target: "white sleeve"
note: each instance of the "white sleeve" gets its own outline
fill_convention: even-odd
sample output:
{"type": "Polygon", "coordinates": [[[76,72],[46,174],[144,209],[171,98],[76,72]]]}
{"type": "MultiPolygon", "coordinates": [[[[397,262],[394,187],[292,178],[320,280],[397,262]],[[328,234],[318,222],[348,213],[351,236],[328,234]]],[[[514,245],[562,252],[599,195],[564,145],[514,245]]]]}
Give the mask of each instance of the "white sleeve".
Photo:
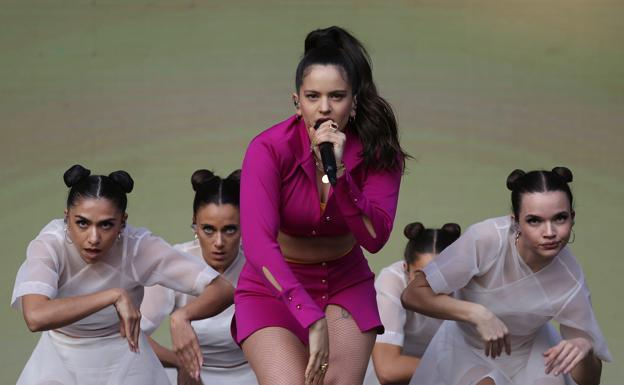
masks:
{"type": "Polygon", "coordinates": [[[457,240],[446,248],[431,262],[423,270],[427,280],[433,291],[437,294],[449,294],[466,286],[473,277],[481,275],[488,271],[499,255],[502,247],[502,239],[493,220],[488,220],[469,227],[457,240]]]}
{"type": "Polygon", "coordinates": [[[140,310],[141,314],[141,328],[147,335],[151,335],[160,325],[174,309],[174,291],[161,285],[155,285],[150,287],[145,288],[143,301],[142,301],[140,310]]]}
{"type": "Polygon", "coordinates": [[[54,245],[59,242],[52,234],[44,234],[38,236],[35,240],[31,241],[27,249],[26,256],[26,260],[21,266],[17,274],[11,301],[11,306],[17,309],[21,309],[21,297],[28,294],[40,294],[52,299],[56,297],[57,293],[59,277],[58,249],[59,245],[54,245]]]}
{"type": "Polygon", "coordinates": [[[386,343],[403,347],[404,343],[404,328],[406,320],[406,310],[402,307],[400,299],[401,294],[405,286],[402,277],[398,276],[396,272],[387,268],[383,269],[375,283],[375,287],[377,292],[377,304],[383,326],[385,330],[383,334],[377,336],[376,342],[386,343]]]}
{"type": "MultiPolygon", "coordinates": [[[[584,276],[575,259],[564,258],[559,258],[566,264],[570,271],[574,271],[577,266],[578,270],[575,275],[580,273],[578,287],[566,301],[554,318],[561,326],[560,330],[564,338],[570,338],[566,334],[566,329],[570,328],[582,331],[585,334],[591,339],[594,352],[602,361],[612,362],[612,357],[607,345],[605,338],[597,322],[592,306],[590,292],[585,282],[584,276]]],[[[554,288],[550,290],[555,292],[554,288]]]]}
{"type": "Polygon", "coordinates": [[[135,256],[132,262],[136,280],[146,286],[150,286],[158,284],[183,293],[198,296],[208,284],[219,275],[214,269],[191,255],[176,249],[160,238],[148,233],[142,237],[136,245],[135,256]]]}

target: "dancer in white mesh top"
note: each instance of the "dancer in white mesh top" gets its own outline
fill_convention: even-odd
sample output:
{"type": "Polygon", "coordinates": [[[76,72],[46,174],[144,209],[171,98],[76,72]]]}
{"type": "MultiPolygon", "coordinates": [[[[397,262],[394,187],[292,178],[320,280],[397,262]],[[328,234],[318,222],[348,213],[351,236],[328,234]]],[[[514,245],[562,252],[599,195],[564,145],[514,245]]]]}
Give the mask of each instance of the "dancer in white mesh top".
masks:
{"type": "MultiPolygon", "coordinates": [[[[206,170],[197,170],[191,179],[195,195],[193,206],[193,228],[196,235],[196,240],[174,246],[195,256],[197,260],[210,266],[233,285],[237,283],[245,258],[240,247],[241,234],[239,209],[240,171],[236,171],[224,179],[206,170]]],[[[150,339],[155,352],[166,367],[166,371],[172,384],[251,385],[257,384],[257,380],[242,351],[231,336],[230,327],[234,309],[233,305],[217,316],[202,320],[193,321],[192,326],[198,337],[203,357],[203,365],[201,371],[201,382],[193,382],[183,370],[176,370],[179,363],[174,353],[150,339]]],[[[143,316],[141,327],[147,334],[151,334],[170,313],[192,301],[194,297],[162,286],[158,285],[146,289],[141,311],[143,316]]]]}
{"type": "Polygon", "coordinates": [[[406,310],[401,304],[400,299],[402,292],[413,279],[416,272],[423,268],[445,248],[458,238],[461,231],[460,226],[454,223],[447,223],[440,229],[426,228],[418,221],[405,226],[404,234],[409,239],[404,252],[404,259],[396,262],[382,270],[376,280],[377,302],[382,322],[385,329],[384,334],[377,336],[368,370],[363,385],[396,384],[407,384],[419,363],[424,351],[436,332],[442,321],[436,318],[431,318],[415,312],[406,310]]]}
{"type": "Polygon", "coordinates": [[[568,183],[572,181],[572,173],[567,168],[558,167],[550,171],[512,172],[506,182],[512,193],[513,214],[483,221],[472,226],[456,241],[420,272],[401,297],[406,308],[449,320],[443,323],[431,342],[412,378],[411,384],[544,385],[564,384],[563,374],[570,374],[577,383],[583,385],[600,383],[601,361],[611,361],[611,356],[594,315],[583,273],[577,261],[566,246],[571,235],[574,222],[573,199],[568,183]],[[558,322],[563,339],[553,346],[546,325],[552,318],[558,322]]]}
{"type": "Polygon", "coordinates": [[[172,317],[173,342],[191,376],[198,377],[202,358],[190,321],[215,315],[232,304],[233,287],[214,270],[187,254],[175,249],[146,230],[126,225],[126,194],[132,190],[133,181],[125,171],[112,172],[109,176],[91,175],[89,170],[77,165],[66,171],[63,178],[70,189],[64,219],[52,220],[28,246],[26,260],[19,269],[12,297],[12,306],[22,309],[28,328],[32,331],[44,331],[17,383],[21,385],[114,385],[123,384],[146,385],[169,385],[165,372],[140,329],[140,313],[138,309],[142,300],[144,286],[159,284],[200,297],[181,309],[172,317]]]}

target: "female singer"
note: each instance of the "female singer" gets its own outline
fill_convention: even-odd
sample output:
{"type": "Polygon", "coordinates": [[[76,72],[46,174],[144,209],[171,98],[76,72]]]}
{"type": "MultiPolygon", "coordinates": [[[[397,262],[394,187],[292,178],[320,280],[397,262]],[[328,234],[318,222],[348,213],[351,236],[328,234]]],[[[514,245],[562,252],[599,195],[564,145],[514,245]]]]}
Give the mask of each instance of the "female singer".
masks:
{"type": "Polygon", "coordinates": [[[304,55],[296,70],[294,100],[296,115],[264,131],[250,143],[243,163],[241,185],[241,221],[246,264],[241,273],[235,296],[235,315],[233,331],[261,384],[361,384],[376,334],[383,331],[375,300],[374,277],[360,247],[374,253],[382,248],[389,236],[394,218],[405,155],[398,142],[396,122],[390,106],[377,94],[367,53],[357,39],[341,28],[331,27],[311,32],[306,38],[304,55]],[[320,155],[319,144],[326,142],[332,145],[337,169],[335,186],[330,186],[320,155]]]}

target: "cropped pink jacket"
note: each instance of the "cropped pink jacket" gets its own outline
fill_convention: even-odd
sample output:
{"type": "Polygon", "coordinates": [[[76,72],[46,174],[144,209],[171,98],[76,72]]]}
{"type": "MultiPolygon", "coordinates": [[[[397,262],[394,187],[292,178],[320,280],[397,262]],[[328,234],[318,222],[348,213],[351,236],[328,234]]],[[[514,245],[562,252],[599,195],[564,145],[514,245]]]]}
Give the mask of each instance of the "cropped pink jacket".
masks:
{"type": "Polygon", "coordinates": [[[306,237],[343,235],[352,233],[361,247],[372,253],[379,251],[388,239],[392,228],[396,210],[402,170],[373,170],[365,168],[360,157],[362,146],[358,138],[347,129],[343,160],[346,169],[334,188],[330,188],[325,210],[321,212],[316,180],[316,167],[313,154],[310,149],[310,140],[303,120],[294,116],[264,131],[252,140],[247,149],[243,163],[241,181],[241,222],[244,251],[248,261],[263,278],[267,286],[286,304],[293,315],[303,327],[307,327],[325,315],[292,273],[281,252],[277,239],[279,231],[295,236],[306,237]],[[281,287],[281,291],[271,284],[264,273],[267,269],[281,287]],[[368,217],[374,229],[375,237],[364,226],[363,216],[368,217]]]}

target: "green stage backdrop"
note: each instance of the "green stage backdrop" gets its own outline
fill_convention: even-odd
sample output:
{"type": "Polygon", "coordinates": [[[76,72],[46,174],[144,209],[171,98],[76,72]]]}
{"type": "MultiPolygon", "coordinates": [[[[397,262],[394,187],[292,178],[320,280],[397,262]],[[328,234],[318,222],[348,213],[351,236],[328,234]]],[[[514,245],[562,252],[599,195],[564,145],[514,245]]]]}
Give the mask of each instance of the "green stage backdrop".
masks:
{"type": "Polygon", "coordinates": [[[0,384],[13,384],[39,337],[27,330],[20,314],[8,307],[14,276],[24,257],[25,247],[47,221],[62,215],[66,190],[60,176],[69,165],[79,162],[100,173],[125,168],[137,181],[129,203],[130,223],[147,227],[173,243],[190,240],[191,198],[190,175],[196,168],[210,168],[224,175],[239,166],[248,141],[263,129],[293,113],[290,95],[293,89],[294,68],[303,50],[303,39],[310,29],[336,24],[348,28],[368,46],[378,87],[397,111],[403,146],[414,156],[403,180],[394,233],[384,250],[368,259],[374,271],[400,258],[405,241],[401,229],[415,219],[433,227],[453,220],[465,226],[482,219],[507,213],[510,205],[504,179],[513,168],[534,169],[565,165],[574,170],[577,218],[575,243],[571,246],[585,269],[596,313],[617,362],[605,366],[603,384],[619,384],[624,374],[618,360],[624,352],[621,327],[624,311],[617,298],[623,289],[624,262],[619,248],[622,235],[624,175],[624,4],[620,1],[541,0],[513,1],[259,1],[0,1],[0,235],[3,246],[0,290],[4,295],[1,324],[0,384]]]}

